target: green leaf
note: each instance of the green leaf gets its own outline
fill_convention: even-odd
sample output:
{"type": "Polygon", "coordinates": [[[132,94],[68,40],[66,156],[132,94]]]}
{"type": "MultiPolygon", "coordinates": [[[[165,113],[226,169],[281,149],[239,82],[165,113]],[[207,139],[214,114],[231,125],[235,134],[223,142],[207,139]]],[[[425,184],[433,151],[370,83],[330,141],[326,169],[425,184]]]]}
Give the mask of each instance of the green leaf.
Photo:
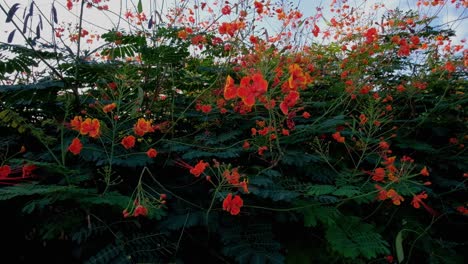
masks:
{"type": "MultiPolygon", "coordinates": [[[[319,223],[323,224],[327,226],[331,226],[335,225],[336,220],[341,214],[336,207],[332,207],[317,205],[312,206],[308,206],[301,210],[304,216],[304,227],[315,227],[319,223]]],[[[301,202],[297,204],[300,206],[305,206],[308,204],[305,202],[301,202]]]]}
{"type": "Polygon", "coordinates": [[[361,192],[362,191],[358,190],[358,187],[349,185],[351,186],[345,186],[341,187],[332,193],[334,195],[339,196],[352,197],[361,194],[361,192]]]}
{"type": "Polygon", "coordinates": [[[139,0],[137,7],[139,13],[142,13],[143,11],[142,2],[143,1],[139,0]]]}
{"type": "Polygon", "coordinates": [[[403,239],[402,235],[403,231],[402,229],[397,235],[395,241],[395,246],[398,263],[402,263],[405,257],[404,256],[403,243],[403,239]]]}
{"type": "Polygon", "coordinates": [[[336,252],[347,258],[355,259],[361,256],[367,259],[371,259],[383,254],[391,254],[388,248],[388,244],[375,229],[373,225],[363,222],[360,218],[351,216],[337,218],[337,225],[329,225],[326,231],[326,237],[332,248],[336,252]]]}
{"type": "Polygon", "coordinates": [[[313,185],[308,188],[307,194],[312,196],[316,196],[328,194],[332,194],[336,189],[336,187],[332,185],[313,185]]]}

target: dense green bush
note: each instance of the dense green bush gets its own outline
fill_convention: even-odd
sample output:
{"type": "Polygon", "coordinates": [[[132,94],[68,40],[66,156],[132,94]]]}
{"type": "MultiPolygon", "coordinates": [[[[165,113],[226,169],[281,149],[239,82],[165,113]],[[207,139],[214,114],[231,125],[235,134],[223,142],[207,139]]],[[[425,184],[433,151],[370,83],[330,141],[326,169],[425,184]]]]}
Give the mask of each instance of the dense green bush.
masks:
{"type": "MultiPolygon", "coordinates": [[[[0,44],[1,53],[17,55],[0,63],[0,127],[0,200],[4,213],[4,234],[11,243],[2,255],[12,262],[41,260],[56,262],[119,263],[231,262],[248,263],[462,263],[466,240],[461,234],[467,223],[466,185],[468,161],[465,145],[467,139],[466,52],[463,46],[452,44],[453,30],[431,26],[433,18],[416,12],[388,11],[375,23],[366,16],[339,3],[332,6],[338,13],[321,32],[316,19],[305,19],[293,8],[255,1],[253,10],[243,5],[247,2],[217,6],[226,20],[214,21],[215,27],[188,27],[189,22],[155,23],[156,18],[142,18],[143,8],[139,0],[129,20],[137,24],[145,23],[145,30],[126,32],[114,29],[101,35],[100,59],[92,59],[93,52],[79,49],[87,36],[80,25],[70,36],[72,44],[61,49],[40,44],[40,37],[26,39],[26,45],[0,44]],[[270,38],[255,29],[256,18],[276,16],[287,33],[270,38]],[[292,37],[304,36],[306,31],[329,40],[320,44],[316,41],[304,43],[292,37]],[[48,70],[39,72],[40,64],[48,70]]],[[[2,4],[6,17],[15,22],[14,13],[18,6],[7,9],[2,4]]],[[[59,34],[55,6],[50,24],[59,34]]],[[[93,1],[92,8],[107,9],[101,1],[93,1]]],[[[70,9],[79,8],[78,3],[67,1],[70,9]]]]}

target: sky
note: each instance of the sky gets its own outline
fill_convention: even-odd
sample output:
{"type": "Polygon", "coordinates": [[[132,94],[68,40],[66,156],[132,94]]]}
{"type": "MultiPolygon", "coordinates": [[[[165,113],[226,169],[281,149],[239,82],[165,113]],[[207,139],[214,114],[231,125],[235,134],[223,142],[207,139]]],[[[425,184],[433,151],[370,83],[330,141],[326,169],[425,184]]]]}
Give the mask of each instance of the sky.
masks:
{"type": "MultiPolygon", "coordinates": [[[[94,33],[98,34],[103,33],[107,29],[115,27],[118,25],[124,27],[128,26],[125,21],[118,19],[118,14],[123,13],[127,10],[136,10],[137,6],[138,0],[102,0],[102,4],[107,4],[109,7],[109,11],[100,11],[94,8],[90,9],[85,9],[85,14],[83,24],[83,28],[89,29],[91,34],[94,33]]],[[[468,17],[468,13],[465,8],[455,9],[452,4],[450,7],[446,7],[439,10],[434,10],[428,14],[438,14],[440,18],[437,23],[445,23],[455,30],[457,35],[455,43],[468,38],[468,28],[462,26],[468,17]],[[465,18],[455,22],[451,22],[460,18],[465,18]]],[[[72,12],[66,9],[66,0],[36,0],[34,1],[43,12],[48,15],[53,4],[57,10],[58,16],[58,20],[66,23],[63,26],[67,27],[68,23],[75,24],[79,22],[79,6],[76,2],[72,12]]],[[[330,0],[292,0],[306,16],[311,16],[315,14],[317,6],[321,5],[327,7],[330,0]]],[[[176,5],[180,5],[185,1],[179,0],[142,0],[143,10],[150,10],[155,7],[161,11],[167,10],[167,8],[176,5]]],[[[20,9],[17,11],[15,21],[19,22],[20,27],[22,27],[21,19],[24,7],[28,7],[32,0],[0,0],[0,4],[7,10],[15,3],[20,3],[20,9]]],[[[416,8],[416,0],[385,0],[386,8],[391,9],[397,7],[406,10],[416,8]]],[[[5,14],[0,13],[0,42],[6,42],[10,32],[15,28],[11,23],[5,23],[5,14]]],[[[378,0],[369,0],[366,5],[362,5],[363,0],[348,0],[348,4],[352,6],[357,6],[361,9],[369,9],[378,0]]],[[[52,32],[46,21],[43,21],[44,25],[44,29],[42,33],[44,39],[50,39],[52,32]]],[[[23,43],[21,35],[16,31],[13,43],[19,44],[23,43]]],[[[33,21],[34,29],[37,22],[37,17],[33,17],[33,21]]],[[[83,44],[91,48],[97,44],[89,44],[83,44]]],[[[324,17],[330,17],[330,13],[324,12],[324,17]]],[[[265,25],[266,28],[274,28],[274,25],[265,25]]],[[[191,3],[203,1],[189,0],[191,3]]],[[[324,24],[324,19],[318,22],[324,24]]],[[[213,0],[206,0],[206,2],[213,2],[213,0]]],[[[233,3],[239,1],[230,1],[233,3]]],[[[33,36],[32,32],[29,36],[33,36]]]]}

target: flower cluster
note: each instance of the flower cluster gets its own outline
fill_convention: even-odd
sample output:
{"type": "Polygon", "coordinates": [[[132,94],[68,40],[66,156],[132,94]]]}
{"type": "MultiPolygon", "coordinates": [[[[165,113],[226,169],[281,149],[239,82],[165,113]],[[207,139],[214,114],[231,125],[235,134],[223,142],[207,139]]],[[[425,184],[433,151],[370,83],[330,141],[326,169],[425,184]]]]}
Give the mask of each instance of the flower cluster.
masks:
{"type": "Polygon", "coordinates": [[[70,124],[73,130],[79,131],[81,135],[88,135],[93,138],[97,138],[99,137],[101,133],[100,128],[100,121],[97,119],[86,118],[83,122],[83,120],[81,116],[75,116],[73,120],[70,121],[70,124]]]}

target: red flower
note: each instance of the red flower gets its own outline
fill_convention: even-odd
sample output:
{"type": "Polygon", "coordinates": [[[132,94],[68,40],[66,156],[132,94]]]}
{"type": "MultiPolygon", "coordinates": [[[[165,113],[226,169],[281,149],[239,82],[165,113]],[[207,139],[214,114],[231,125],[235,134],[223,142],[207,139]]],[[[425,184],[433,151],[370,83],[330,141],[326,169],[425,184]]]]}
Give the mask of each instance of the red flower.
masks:
{"type": "Polygon", "coordinates": [[[230,6],[227,5],[223,7],[221,11],[223,15],[229,15],[231,13],[231,9],[230,6]]]}
{"type": "Polygon", "coordinates": [[[368,29],[364,35],[366,38],[366,43],[369,44],[373,42],[377,39],[378,34],[376,28],[372,28],[368,29]]]}
{"type": "Polygon", "coordinates": [[[117,84],[115,82],[111,82],[106,85],[110,88],[108,89],[115,90],[117,89],[117,84]]]}
{"type": "Polygon", "coordinates": [[[124,218],[127,218],[131,215],[130,214],[127,209],[124,209],[122,213],[124,218]]]}
{"type": "Polygon", "coordinates": [[[377,198],[378,200],[382,201],[387,199],[388,198],[387,195],[387,191],[380,186],[376,184],[375,187],[379,192],[377,198]]]}
{"type": "Polygon", "coordinates": [[[288,93],[288,94],[280,104],[280,108],[283,113],[283,114],[288,115],[289,111],[289,108],[294,106],[299,98],[299,93],[295,91],[292,91],[288,93]]]}
{"type": "Polygon", "coordinates": [[[468,209],[466,208],[462,205],[457,207],[456,206],[456,210],[460,213],[464,215],[468,215],[468,209]]]}
{"type": "Polygon", "coordinates": [[[190,169],[190,173],[194,175],[195,177],[199,177],[209,165],[209,163],[205,162],[202,160],[200,160],[195,166],[190,169]]]}
{"type": "Polygon", "coordinates": [[[248,186],[247,187],[247,182],[244,178],[244,181],[240,182],[239,187],[242,188],[243,192],[245,193],[249,193],[248,186]]]}
{"type": "Polygon", "coordinates": [[[238,172],[238,168],[233,168],[231,173],[229,170],[225,170],[223,174],[223,175],[227,180],[229,183],[230,184],[235,185],[239,184],[240,174],[238,172]]]}
{"type": "Polygon", "coordinates": [[[245,141],[244,142],[242,147],[244,148],[242,149],[249,149],[250,148],[250,144],[247,140],[245,141]]]}
{"type": "Polygon", "coordinates": [[[389,145],[386,141],[382,141],[379,143],[379,147],[383,150],[388,150],[390,146],[389,145]]]}
{"type": "Polygon", "coordinates": [[[231,215],[236,215],[240,213],[240,209],[243,205],[243,201],[239,195],[235,195],[233,199],[231,193],[229,193],[223,202],[223,210],[227,211],[231,213],[231,215]]]}
{"type": "Polygon", "coordinates": [[[2,165],[4,166],[0,166],[0,179],[3,178],[7,178],[10,173],[11,173],[11,169],[9,165],[2,165]]]}
{"type": "Polygon", "coordinates": [[[391,255],[389,255],[384,258],[386,259],[388,263],[393,263],[394,259],[395,258],[391,255]]]}
{"type": "Polygon", "coordinates": [[[99,137],[100,133],[100,123],[98,119],[94,119],[86,118],[85,121],[84,121],[81,123],[80,132],[82,135],[86,135],[88,134],[89,136],[94,138],[99,137]]]}
{"type": "Polygon", "coordinates": [[[414,207],[415,208],[420,208],[420,203],[425,203],[421,200],[424,199],[425,199],[429,196],[424,192],[421,192],[423,193],[414,196],[412,201],[411,203],[414,207]]]}
{"type": "Polygon", "coordinates": [[[309,114],[311,113],[305,112],[302,114],[303,118],[307,119],[310,118],[311,115],[309,114]]]}
{"type": "Polygon", "coordinates": [[[314,23],[314,27],[312,31],[312,32],[315,37],[318,37],[319,31],[320,33],[320,28],[315,24],[314,23]]]}
{"type": "Polygon", "coordinates": [[[428,171],[426,166],[424,166],[424,167],[420,172],[421,175],[425,176],[429,176],[429,171],[428,171]]]}
{"type": "Polygon", "coordinates": [[[148,209],[141,205],[139,205],[137,206],[136,207],[134,211],[134,216],[136,217],[141,215],[142,216],[147,216],[148,214],[148,209]]]}
{"type": "Polygon", "coordinates": [[[122,139],[121,143],[126,149],[130,149],[130,148],[134,147],[135,143],[135,137],[131,135],[129,136],[127,136],[122,139]]]}
{"type": "Polygon", "coordinates": [[[361,113],[359,119],[360,117],[360,124],[363,125],[368,121],[368,117],[367,119],[366,115],[362,114],[361,113]]]}
{"type": "Polygon", "coordinates": [[[74,138],[72,141],[72,142],[68,148],[68,150],[74,154],[74,155],[78,155],[81,151],[83,146],[81,142],[78,138],[74,138]]]}
{"type": "Polygon", "coordinates": [[[255,8],[257,13],[260,14],[263,12],[263,4],[260,2],[256,1],[254,2],[254,6],[255,8]]]}
{"type": "Polygon", "coordinates": [[[158,153],[154,148],[150,148],[146,153],[149,158],[154,158],[156,157],[158,153]]]}
{"type": "Polygon", "coordinates": [[[31,176],[33,169],[34,171],[37,167],[37,166],[33,164],[28,164],[30,165],[24,165],[22,168],[22,176],[23,178],[27,178],[27,177],[31,176]]]}
{"type": "Polygon", "coordinates": [[[418,36],[412,36],[410,39],[413,44],[414,45],[418,45],[420,42],[420,40],[418,36]]]}
{"type": "Polygon", "coordinates": [[[448,61],[445,65],[444,67],[445,69],[446,70],[451,73],[452,71],[453,73],[455,71],[455,67],[452,62],[448,61]]]}
{"type": "Polygon", "coordinates": [[[263,77],[261,73],[257,73],[251,76],[243,77],[241,80],[240,86],[237,91],[237,95],[241,98],[244,104],[248,106],[254,106],[256,98],[262,95],[266,92],[268,87],[268,83],[263,77]]]}
{"type": "Polygon", "coordinates": [[[386,174],[385,171],[385,169],[381,168],[376,168],[374,171],[373,175],[372,173],[372,178],[374,181],[378,181],[379,182],[383,181],[386,174]]]}
{"type": "Polygon", "coordinates": [[[265,151],[269,149],[268,148],[267,146],[262,146],[258,148],[258,154],[261,156],[263,156],[265,151]]]}
{"type": "Polygon", "coordinates": [[[80,131],[81,129],[82,117],[80,116],[75,116],[73,120],[70,121],[71,126],[73,130],[80,131]]]}
{"type": "Polygon", "coordinates": [[[340,132],[334,132],[336,133],[332,134],[333,140],[334,138],[337,142],[341,143],[344,143],[345,142],[345,138],[342,136],[341,136],[340,132]]]}
{"type": "Polygon", "coordinates": [[[202,105],[201,107],[201,111],[206,114],[210,113],[212,110],[212,109],[211,105],[202,105]]]}

